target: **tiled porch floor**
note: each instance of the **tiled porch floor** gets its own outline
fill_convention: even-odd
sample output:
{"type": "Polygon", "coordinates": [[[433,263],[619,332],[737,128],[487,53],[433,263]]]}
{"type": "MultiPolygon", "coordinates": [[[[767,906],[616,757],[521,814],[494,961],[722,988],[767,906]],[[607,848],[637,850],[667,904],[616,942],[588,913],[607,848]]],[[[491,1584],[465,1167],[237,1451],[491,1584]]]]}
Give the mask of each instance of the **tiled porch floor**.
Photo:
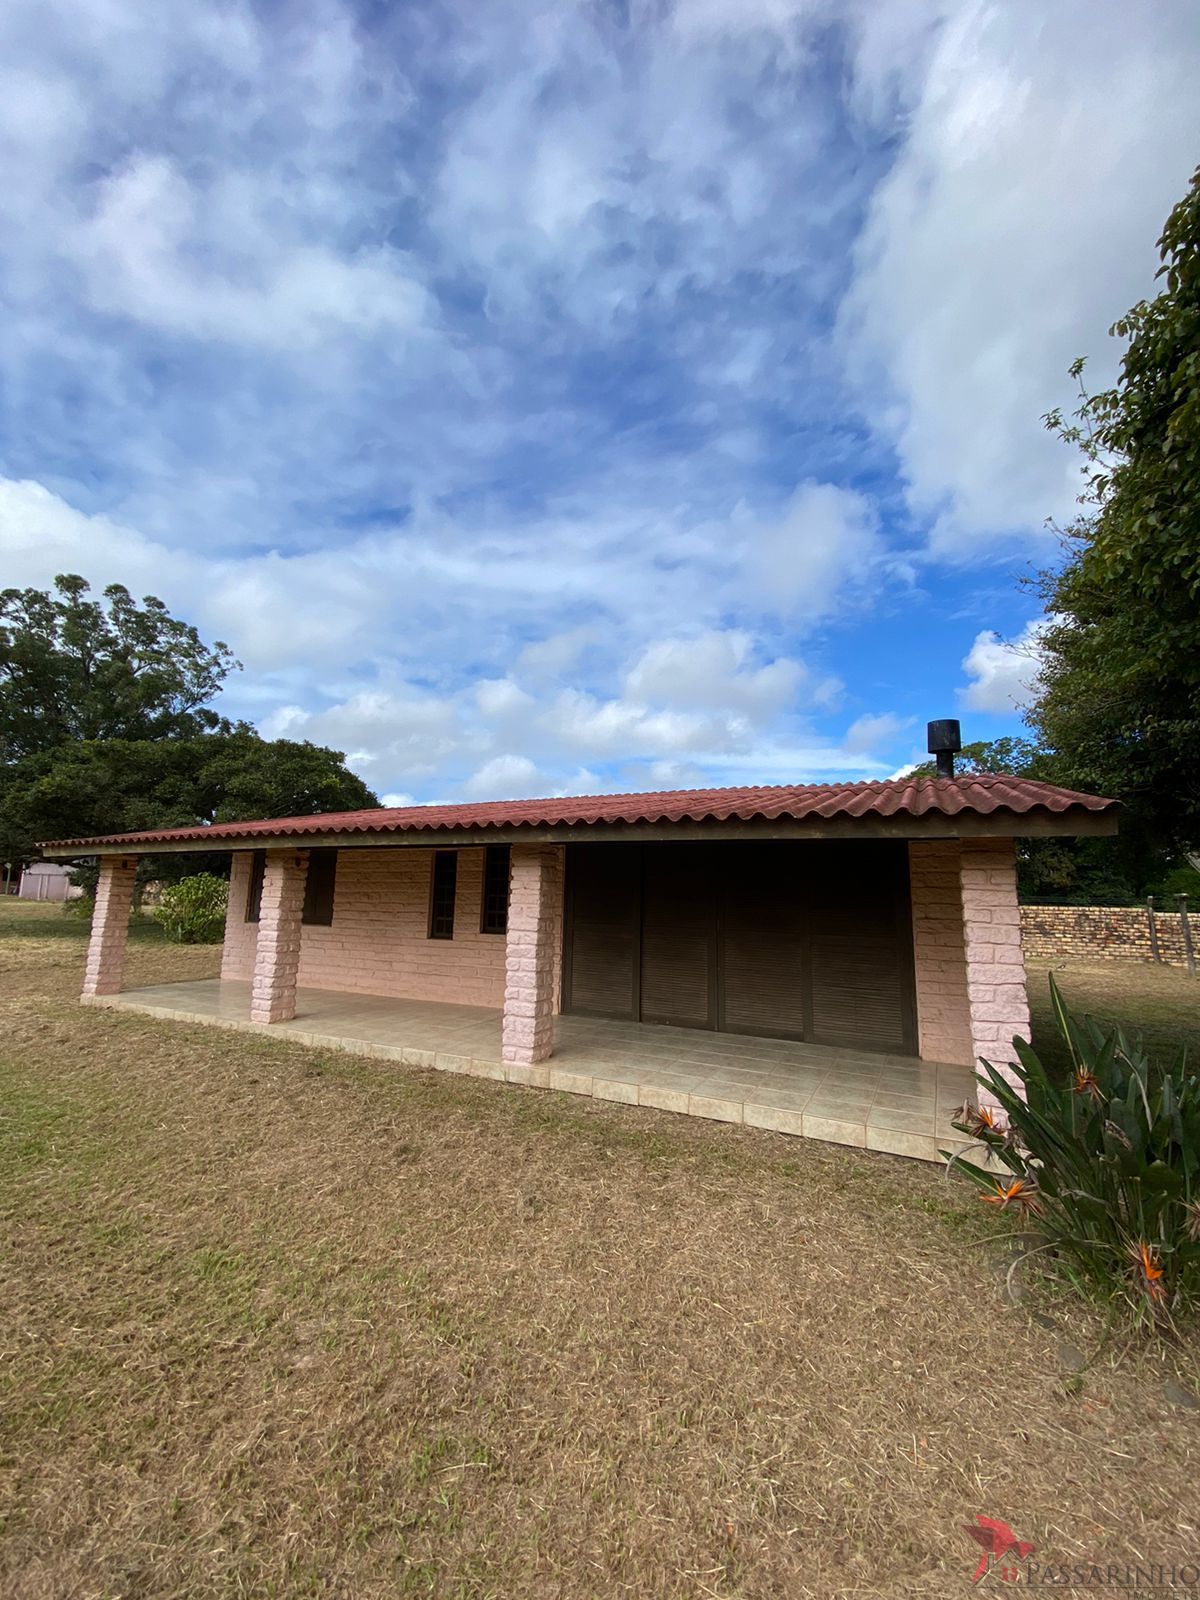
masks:
{"type": "Polygon", "coordinates": [[[302,1042],[534,1087],[549,1088],[934,1161],[939,1148],[960,1147],[964,1141],[949,1125],[949,1114],[970,1095],[972,1080],[967,1068],[786,1041],[567,1016],[557,1018],[553,1059],[537,1067],[506,1066],[501,1062],[499,1010],[301,988],[295,1019],[270,1026],[248,1022],[249,984],[214,979],[134,989],[90,1002],[169,1018],[292,1037],[302,1042]]]}

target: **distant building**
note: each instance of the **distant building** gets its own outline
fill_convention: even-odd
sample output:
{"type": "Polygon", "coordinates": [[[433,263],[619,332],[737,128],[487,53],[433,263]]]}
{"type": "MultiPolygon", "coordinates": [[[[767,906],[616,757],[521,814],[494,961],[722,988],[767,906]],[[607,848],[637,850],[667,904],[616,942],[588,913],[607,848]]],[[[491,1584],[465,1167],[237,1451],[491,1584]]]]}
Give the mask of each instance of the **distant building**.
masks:
{"type": "Polygon", "coordinates": [[[25,900],[62,902],[79,898],[82,894],[82,889],[70,883],[66,867],[48,862],[36,862],[24,869],[21,875],[18,890],[18,898],[25,900]]]}

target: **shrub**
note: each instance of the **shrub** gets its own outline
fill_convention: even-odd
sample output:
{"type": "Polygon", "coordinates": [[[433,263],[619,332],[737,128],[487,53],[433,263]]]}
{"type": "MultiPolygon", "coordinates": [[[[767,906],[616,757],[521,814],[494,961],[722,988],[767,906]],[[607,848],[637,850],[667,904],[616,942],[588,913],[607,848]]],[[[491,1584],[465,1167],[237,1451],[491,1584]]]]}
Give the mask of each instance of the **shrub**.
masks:
{"type": "Polygon", "coordinates": [[[86,893],[81,896],[64,901],[62,905],[63,914],[69,918],[84,921],[90,923],[93,917],[95,904],[94,897],[90,894],[86,893]]]}
{"type": "Polygon", "coordinates": [[[163,888],[159,904],[153,908],[153,915],[163,928],[168,939],[181,943],[218,943],[222,940],[229,887],[225,880],[208,873],[200,873],[163,888]]]}
{"type": "Polygon", "coordinates": [[[1103,1290],[1124,1292],[1140,1315],[1162,1320],[1194,1303],[1200,1290],[1200,1083],[1187,1070],[1185,1049],[1170,1067],[1152,1071],[1140,1039],[1069,1014],[1052,976],[1050,982],[1055,1018],[1071,1059],[1065,1083],[1052,1081],[1030,1045],[1015,1040],[1020,1062],[1012,1069],[1024,1090],[1024,1097],[986,1060],[977,1078],[1003,1109],[999,1118],[985,1108],[964,1107],[952,1125],[971,1136],[990,1154],[991,1172],[961,1154],[946,1158],[978,1187],[984,1202],[1013,1216],[1038,1237],[1034,1249],[1051,1255],[1069,1274],[1103,1290]]]}

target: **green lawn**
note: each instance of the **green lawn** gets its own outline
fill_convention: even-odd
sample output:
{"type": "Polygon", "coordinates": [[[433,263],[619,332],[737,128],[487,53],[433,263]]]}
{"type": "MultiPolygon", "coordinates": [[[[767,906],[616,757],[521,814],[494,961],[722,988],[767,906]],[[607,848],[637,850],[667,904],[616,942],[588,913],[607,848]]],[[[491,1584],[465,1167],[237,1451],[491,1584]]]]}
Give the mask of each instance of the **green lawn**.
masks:
{"type": "MultiPolygon", "coordinates": [[[[0,1593],[21,1600],[79,1597],[497,1597],[930,1597],[967,1592],[979,1551],[961,1531],[979,1512],[1007,1520],[1044,1560],[1196,1558],[1196,1417],[1165,1383],[1200,1386],[1194,1351],[1102,1344],[1103,1315],[1045,1287],[1022,1306],[1006,1301],[994,1225],[963,1186],[918,1163],[571,1097],[410,1070],[287,1044],[77,1006],[83,931],[52,910],[6,905],[0,916],[0,1593]]],[[[218,951],[166,947],[152,926],[136,929],[130,983],[213,974],[218,951]]]]}

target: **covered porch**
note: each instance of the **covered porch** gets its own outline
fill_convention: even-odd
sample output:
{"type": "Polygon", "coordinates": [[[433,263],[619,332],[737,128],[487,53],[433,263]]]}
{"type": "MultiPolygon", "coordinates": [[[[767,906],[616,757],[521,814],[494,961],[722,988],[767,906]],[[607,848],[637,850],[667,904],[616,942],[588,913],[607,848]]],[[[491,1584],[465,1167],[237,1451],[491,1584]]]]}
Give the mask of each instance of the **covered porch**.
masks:
{"type": "Polygon", "coordinates": [[[297,986],[294,1016],[270,1022],[252,1019],[251,982],[211,979],[87,996],[89,1003],[172,1019],[287,1037],[311,1045],[391,1060],[405,1066],[480,1076],[526,1087],[550,1089],[931,1161],[964,1141],[950,1126],[950,1114],[971,1095],[972,1075],[962,1066],[776,1039],[566,1015],[553,1018],[553,1055],[540,1063],[503,1060],[501,1009],[297,986]]]}

